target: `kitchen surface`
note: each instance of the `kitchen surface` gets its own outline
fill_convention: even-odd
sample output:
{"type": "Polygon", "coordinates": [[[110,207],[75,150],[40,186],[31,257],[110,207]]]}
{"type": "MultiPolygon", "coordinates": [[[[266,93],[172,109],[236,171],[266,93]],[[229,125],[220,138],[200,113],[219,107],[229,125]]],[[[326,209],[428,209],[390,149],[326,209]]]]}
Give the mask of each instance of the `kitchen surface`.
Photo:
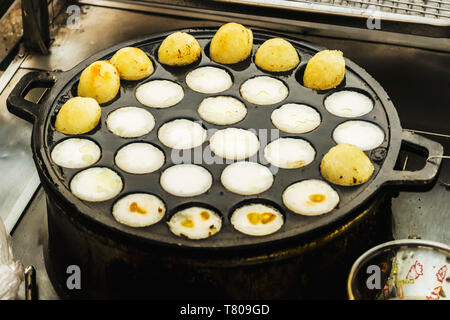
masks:
{"type": "MultiPolygon", "coordinates": [[[[256,30],[266,30],[318,45],[325,48],[341,50],[345,56],[369,73],[384,88],[395,107],[403,130],[422,136],[437,142],[443,146],[443,156],[439,156],[440,169],[432,183],[405,187],[389,186],[385,188],[387,203],[383,208],[391,220],[392,239],[419,239],[435,241],[446,245],[450,245],[450,164],[448,160],[450,145],[450,94],[450,40],[449,36],[450,4],[447,0],[425,1],[419,4],[407,5],[408,1],[374,1],[382,8],[380,29],[370,30],[367,26],[367,7],[361,6],[364,1],[349,1],[346,7],[338,1],[103,1],[48,1],[49,25],[48,53],[41,53],[27,47],[13,23],[5,23],[5,19],[19,23],[21,18],[20,1],[15,1],[0,20],[4,37],[0,47],[0,52],[12,52],[2,56],[0,75],[0,170],[2,174],[0,190],[0,214],[10,235],[15,260],[20,260],[24,266],[33,266],[35,270],[35,297],[41,300],[67,298],[60,296],[48,276],[43,254],[48,248],[48,233],[46,196],[34,163],[31,147],[32,124],[13,115],[7,109],[6,100],[20,79],[30,71],[67,71],[98,52],[121,43],[156,33],[179,29],[217,27],[226,22],[235,21],[256,30]]],[[[403,143],[394,168],[399,171],[421,170],[429,161],[438,161],[432,155],[403,143]]],[[[47,88],[34,88],[27,93],[26,100],[36,103],[46,94],[47,88]]],[[[27,299],[24,282],[19,291],[19,299],[27,299]]]]}

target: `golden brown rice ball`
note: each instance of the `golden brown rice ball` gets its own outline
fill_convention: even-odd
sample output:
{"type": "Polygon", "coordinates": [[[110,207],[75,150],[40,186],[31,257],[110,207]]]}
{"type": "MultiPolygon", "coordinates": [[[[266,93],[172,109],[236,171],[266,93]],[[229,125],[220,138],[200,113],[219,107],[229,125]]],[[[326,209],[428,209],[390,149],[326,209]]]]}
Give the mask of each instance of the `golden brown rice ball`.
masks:
{"type": "Polygon", "coordinates": [[[78,87],[78,95],[82,97],[90,97],[95,99],[99,103],[105,103],[115,98],[120,88],[120,79],[119,72],[114,65],[107,61],[96,61],[82,71],[78,87]]]}
{"type": "Polygon", "coordinates": [[[327,90],[338,86],[344,78],[345,74],[345,62],[342,51],[337,50],[323,50],[314,55],[307,64],[304,74],[303,81],[305,86],[311,89],[318,90],[327,90]]]}
{"type": "Polygon", "coordinates": [[[221,26],[216,33],[213,38],[210,45],[210,56],[213,61],[224,64],[232,64],[240,62],[246,59],[251,54],[253,46],[253,35],[251,30],[238,23],[228,23],[221,26]]]}
{"type": "Polygon", "coordinates": [[[74,97],[65,102],[57,114],[55,124],[56,130],[65,134],[71,134],[69,135],[87,133],[96,127],[100,119],[101,113],[101,108],[96,100],[92,98],[80,97],[74,97]]]}
{"type": "Polygon", "coordinates": [[[191,35],[187,33],[175,32],[165,38],[160,47],[158,51],[158,58],[161,63],[172,66],[181,66],[188,65],[198,60],[201,54],[201,48],[197,40],[191,35]]]}
{"type": "Polygon", "coordinates": [[[294,68],[299,64],[300,60],[297,52],[291,43],[281,38],[274,38],[266,41],[259,47],[255,55],[255,64],[260,68],[267,71],[274,72],[281,72],[288,71],[294,68]]]}
{"type": "Polygon", "coordinates": [[[350,144],[338,144],[329,150],[328,152],[323,158],[320,165],[320,170],[323,177],[330,182],[339,185],[346,186],[350,186],[362,184],[369,180],[373,173],[374,169],[373,165],[371,161],[364,152],[355,146],[350,144]]]}
{"type": "Polygon", "coordinates": [[[149,58],[145,52],[138,48],[132,47],[125,47],[117,51],[110,60],[110,61],[119,71],[120,78],[124,80],[140,80],[147,77],[153,73],[154,69],[152,62],[149,58]]]}

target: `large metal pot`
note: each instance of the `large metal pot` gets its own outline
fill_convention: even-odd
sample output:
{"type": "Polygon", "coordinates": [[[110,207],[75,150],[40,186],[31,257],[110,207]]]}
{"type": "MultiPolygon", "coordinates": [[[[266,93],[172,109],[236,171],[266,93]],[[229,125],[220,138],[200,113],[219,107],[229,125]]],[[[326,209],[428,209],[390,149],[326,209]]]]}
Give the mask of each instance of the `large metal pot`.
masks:
{"type": "MultiPolygon", "coordinates": [[[[295,172],[280,171],[277,175],[278,183],[257,198],[276,204],[284,212],[285,224],[279,232],[263,237],[253,237],[237,233],[226,218],[231,209],[241,201],[252,199],[227,193],[217,180],[208,194],[192,199],[182,199],[163,193],[158,182],[159,172],[148,178],[149,185],[139,184],[135,178],[122,174],[126,181],[123,194],[146,188],[161,195],[170,208],[169,214],[179,207],[193,202],[210,204],[223,214],[223,228],[219,233],[208,239],[197,241],[177,237],[170,233],[164,222],[142,229],[134,229],[117,223],[110,215],[110,209],[115,200],[92,204],[80,200],[71,193],[67,184],[77,171],[59,168],[52,161],[50,155],[51,148],[65,137],[54,130],[54,116],[61,105],[70,97],[76,95],[76,84],[83,69],[96,60],[109,59],[115,51],[126,46],[139,46],[154,60],[155,72],[150,78],[164,78],[178,82],[189,92],[184,82],[185,73],[198,66],[215,64],[208,58],[208,45],[216,29],[190,29],[185,31],[195,36],[204,50],[200,61],[192,66],[180,69],[169,68],[158,64],[155,53],[160,43],[171,31],[116,45],[93,56],[67,72],[55,73],[35,72],[25,75],[16,86],[8,98],[7,104],[10,111],[34,124],[32,143],[33,154],[40,178],[47,195],[49,242],[46,252],[46,264],[51,278],[60,293],[65,296],[85,298],[136,297],[225,297],[234,298],[337,297],[337,293],[324,293],[319,283],[336,283],[336,287],[345,291],[345,275],[354,259],[372,245],[386,240],[389,213],[384,185],[426,185],[433,182],[440,165],[443,149],[441,145],[428,139],[402,130],[396,111],[387,94],[377,82],[353,62],[346,60],[346,80],[337,90],[348,87],[357,90],[367,91],[374,101],[374,111],[362,119],[377,122],[385,132],[386,138],[382,145],[368,154],[373,160],[375,171],[372,178],[361,186],[348,188],[336,186],[342,201],[332,213],[316,217],[305,217],[291,213],[281,202],[281,193],[288,184],[303,178],[321,178],[318,166],[321,156],[335,143],[330,139],[332,130],[343,120],[322,111],[322,127],[304,136],[314,143],[318,155],[312,164],[295,172]],[[429,155],[437,156],[436,160],[428,161],[423,169],[414,172],[393,170],[402,143],[407,143],[426,150],[429,155]],[[67,269],[72,264],[81,268],[82,290],[69,290],[66,285],[67,269]],[[28,102],[23,97],[30,88],[36,85],[52,87],[38,105],[28,102]]],[[[296,90],[291,90],[287,101],[303,101],[308,104],[322,105],[324,98],[331,92],[315,92],[300,85],[302,73],[309,58],[322,48],[294,38],[287,38],[298,51],[302,62],[294,71],[276,75],[296,90]]],[[[241,64],[222,67],[232,74],[234,82],[229,95],[239,95],[239,84],[250,77],[266,74],[248,59],[241,64]]],[[[106,126],[101,126],[88,135],[105,149],[98,166],[114,167],[114,150],[121,142],[108,139],[106,126]]],[[[162,123],[175,117],[192,117],[201,98],[199,94],[192,93],[185,97],[185,104],[161,114],[156,120],[162,123]]],[[[101,107],[108,111],[122,106],[139,104],[134,95],[135,88],[140,82],[122,82],[119,98],[101,107]]],[[[240,127],[267,129],[271,108],[260,108],[261,116],[247,119],[240,123],[240,127]]],[[[280,35],[254,30],[254,49],[265,40],[280,35]]],[[[217,177],[225,166],[211,166],[211,172],[217,177]]],[[[158,141],[154,131],[145,139],[158,141]]],[[[105,122],[106,112],[102,112],[101,124],[105,122]]],[[[161,170],[171,165],[170,159],[161,170]]],[[[249,103],[248,108],[258,109],[249,103]]]]}

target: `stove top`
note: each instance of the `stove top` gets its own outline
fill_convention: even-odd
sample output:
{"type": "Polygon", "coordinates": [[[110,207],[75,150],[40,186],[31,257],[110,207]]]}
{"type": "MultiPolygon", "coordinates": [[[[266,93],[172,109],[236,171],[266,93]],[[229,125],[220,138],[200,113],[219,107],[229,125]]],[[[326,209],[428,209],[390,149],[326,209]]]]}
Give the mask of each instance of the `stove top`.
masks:
{"type": "MultiPolygon", "coordinates": [[[[450,116],[449,73],[450,57],[449,53],[389,44],[327,37],[313,36],[299,32],[290,35],[330,48],[342,50],[346,56],[364,68],[378,81],[382,84],[396,106],[403,128],[420,132],[444,145],[444,154],[448,155],[450,147],[450,127],[448,123],[450,116]]],[[[66,22],[69,16],[63,13],[58,19],[59,27],[53,31],[53,41],[50,48],[50,55],[46,56],[31,54],[16,58],[0,79],[0,85],[6,74],[13,74],[0,96],[0,121],[11,122],[20,127],[22,134],[20,138],[23,170],[30,170],[27,176],[36,177],[29,146],[31,126],[11,115],[7,115],[5,101],[10,91],[21,77],[31,69],[50,70],[68,70],[92,54],[122,41],[131,39],[151,33],[174,29],[194,27],[217,26],[223,23],[207,19],[191,19],[159,14],[154,14],[102,7],[90,6],[81,6],[80,11],[80,22],[77,28],[67,27],[66,22]],[[102,30],[102,37],[99,36],[97,30],[102,30]]],[[[414,237],[450,244],[450,196],[450,165],[448,160],[444,160],[436,183],[427,190],[390,191],[392,198],[393,235],[395,239],[414,237]]],[[[36,180],[13,176],[9,179],[25,179],[24,189],[28,187],[17,211],[24,213],[11,231],[14,256],[26,266],[33,265],[36,270],[36,279],[39,299],[59,299],[49,280],[44,266],[43,251],[46,241],[47,234],[45,194],[36,180]]],[[[426,161],[425,157],[405,149],[401,152],[398,162],[398,169],[412,170],[421,168],[426,161]]],[[[21,288],[19,298],[24,300],[24,289],[21,288]]],[[[34,95],[29,99],[38,99],[42,92],[34,95]]],[[[0,157],[0,167],[4,163],[0,157]]]]}

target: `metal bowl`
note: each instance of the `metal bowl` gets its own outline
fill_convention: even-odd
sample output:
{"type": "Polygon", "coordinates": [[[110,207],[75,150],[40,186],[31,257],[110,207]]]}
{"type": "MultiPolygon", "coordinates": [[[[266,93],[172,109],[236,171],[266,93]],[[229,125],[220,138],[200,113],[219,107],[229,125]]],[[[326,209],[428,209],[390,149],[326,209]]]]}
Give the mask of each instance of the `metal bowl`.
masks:
{"type": "Polygon", "coordinates": [[[349,300],[450,300],[450,246],[432,241],[409,239],[403,239],[384,243],[369,250],[359,257],[352,266],[348,279],[347,286],[349,300]]]}

